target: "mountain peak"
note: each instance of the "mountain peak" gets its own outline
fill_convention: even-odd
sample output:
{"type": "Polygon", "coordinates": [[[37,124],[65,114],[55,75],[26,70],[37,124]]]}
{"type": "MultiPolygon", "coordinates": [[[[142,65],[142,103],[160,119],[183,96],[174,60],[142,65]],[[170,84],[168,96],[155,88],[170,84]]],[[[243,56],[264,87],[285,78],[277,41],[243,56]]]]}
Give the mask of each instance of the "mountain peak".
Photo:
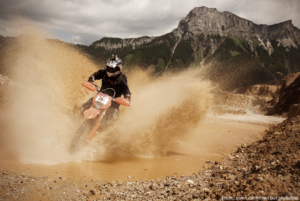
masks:
{"type": "Polygon", "coordinates": [[[232,13],[227,11],[223,12],[219,12],[216,8],[210,8],[203,6],[201,7],[196,7],[189,12],[187,16],[182,19],[179,23],[178,28],[174,30],[175,34],[178,35],[178,33],[187,35],[183,33],[189,32],[195,35],[204,34],[206,35],[208,34],[224,36],[248,37],[258,37],[262,39],[276,40],[281,39],[286,39],[290,38],[296,41],[300,44],[300,33],[298,29],[294,27],[291,20],[269,26],[264,24],[260,25],[254,23],[246,19],[240,17],[232,13]]]}
{"type": "Polygon", "coordinates": [[[187,16],[182,19],[182,20],[187,21],[194,18],[200,18],[207,17],[207,15],[208,15],[212,16],[217,14],[220,12],[215,8],[210,8],[203,6],[201,7],[196,7],[189,12],[187,16]]]}

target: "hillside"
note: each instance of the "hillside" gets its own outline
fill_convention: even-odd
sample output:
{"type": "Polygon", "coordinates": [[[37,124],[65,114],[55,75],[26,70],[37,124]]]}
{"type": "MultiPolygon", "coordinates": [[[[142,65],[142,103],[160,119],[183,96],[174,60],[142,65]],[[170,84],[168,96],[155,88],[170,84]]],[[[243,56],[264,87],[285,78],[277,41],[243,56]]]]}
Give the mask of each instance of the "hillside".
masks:
{"type": "Polygon", "coordinates": [[[292,24],[292,20],[272,25],[258,25],[250,21],[237,16],[229,12],[219,12],[216,8],[198,7],[190,11],[188,15],[180,21],[178,27],[171,32],[161,36],[153,37],[146,37],[124,39],[116,38],[103,38],[94,42],[89,46],[78,45],[78,47],[87,53],[93,60],[98,61],[109,58],[111,54],[116,54],[123,59],[127,67],[133,64],[137,64],[141,66],[146,66],[154,65],[157,72],[168,70],[180,70],[192,66],[205,67],[207,75],[210,79],[217,81],[226,90],[232,90],[238,87],[243,87],[268,81],[280,79],[288,74],[300,71],[300,63],[298,59],[300,56],[299,43],[300,45],[300,30],[292,24]],[[227,82],[230,78],[231,82],[227,82]]]}

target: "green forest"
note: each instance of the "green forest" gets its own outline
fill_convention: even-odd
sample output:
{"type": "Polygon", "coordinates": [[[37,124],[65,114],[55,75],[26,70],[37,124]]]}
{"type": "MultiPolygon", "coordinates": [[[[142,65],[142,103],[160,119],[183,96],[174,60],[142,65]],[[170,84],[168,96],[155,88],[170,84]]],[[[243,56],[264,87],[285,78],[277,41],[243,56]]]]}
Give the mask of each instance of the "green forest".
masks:
{"type": "MultiPolygon", "coordinates": [[[[226,37],[222,37],[219,35],[206,35],[202,34],[194,36],[190,33],[191,37],[183,37],[180,40],[171,33],[154,38],[151,42],[142,44],[134,47],[131,45],[110,50],[106,50],[105,48],[96,46],[97,43],[112,44],[122,44],[123,39],[117,38],[108,38],[106,37],[94,42],[89,46],[79,45],[75,46],[85,53],[92,60],[97,63],[102,63],[114,54],[118,55],[124,61],[124,67],[129,70],[133,66],[138,66],[142,68],[146,68],[154,65],[156,73],[161,73],[165,71],[181,71],[191,66],[201,68],[205,67],[206,76],[210,79],[222,85],[223,89],[227,90],[231,90],[238,87],[243,87],[251,85],[280,79],[288,74],[300,71],[300,50],[293,47],[285,48],[275,40],[269,41],[274,49],[271,55],[264,48],[256,37],[250,38],[251,44],[246,38],[226,37]],[[227,79],[231,80],[230,84],[227,79]]],[[[150,37],[141,37],[132,40],[139,40],[150,37]]]]}

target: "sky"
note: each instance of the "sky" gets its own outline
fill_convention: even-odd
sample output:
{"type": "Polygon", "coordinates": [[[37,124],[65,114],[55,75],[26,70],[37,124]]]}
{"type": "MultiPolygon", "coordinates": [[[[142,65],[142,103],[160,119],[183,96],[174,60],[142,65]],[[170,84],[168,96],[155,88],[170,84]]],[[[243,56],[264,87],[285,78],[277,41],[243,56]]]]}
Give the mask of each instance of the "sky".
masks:
{"type": "Polygon", "coordinates": [[[24,33],[12,23],[13,16],[21,16],[29,23],[49,33],[49,37],[58,39],[69,43],[89,45],[93,42],[104,37],[133,38],[144,36],[159,36],[170,32],[178,26],[179,21],[187,15],[192,8],[204,6],[211,8],[215,8],[221,12],[227,11],[258,24],[265,24],[269,25],[274,24],[288,20],[292,20],[294,26],[300,28],[300,0],[0,0],[0,35],[5,36],[17,36],[24,33]]]}

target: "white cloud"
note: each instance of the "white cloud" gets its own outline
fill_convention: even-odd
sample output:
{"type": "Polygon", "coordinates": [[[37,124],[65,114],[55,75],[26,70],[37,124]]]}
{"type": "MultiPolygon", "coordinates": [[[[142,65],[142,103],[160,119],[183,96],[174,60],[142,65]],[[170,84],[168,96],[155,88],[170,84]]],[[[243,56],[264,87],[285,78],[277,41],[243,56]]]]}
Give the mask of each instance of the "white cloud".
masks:
{"type": "Polygon", "coordinates": [[[104,36],[126,38],[144,36],[158,36],[169,32],[176,28],[180,20],[187,15],[189,11],[195,7],[204,6],[216,8],[220,11],[228,11],[259,24],[273,24],[292,19],[294,25],[300,28],[300,0],[266,0],[262,1],[258,0],[249,1],[243,0],[162,0],[54,0],[50,1],[42,0],[1,0],[0,11],[0,35],[8,36],[15,35],[18,31],[10,31],[14,29],[10,24],[8,16],[15,13],[23,15],[27,17],[36,25],[56,35],[60,39],[69,42],[88,44],[104,36]]]}

